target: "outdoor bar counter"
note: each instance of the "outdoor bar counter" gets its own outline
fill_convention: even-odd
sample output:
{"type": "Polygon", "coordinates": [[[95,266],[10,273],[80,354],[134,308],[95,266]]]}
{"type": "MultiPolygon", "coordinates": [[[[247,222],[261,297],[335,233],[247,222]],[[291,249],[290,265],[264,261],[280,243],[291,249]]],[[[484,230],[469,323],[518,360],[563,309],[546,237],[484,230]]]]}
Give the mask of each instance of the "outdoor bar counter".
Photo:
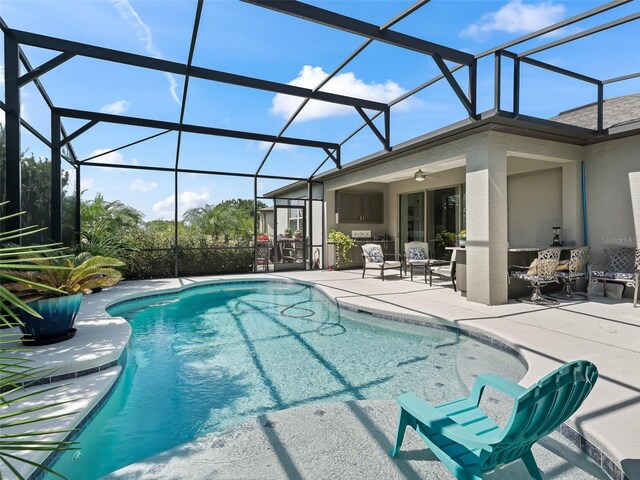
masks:
{"type": "MultiPolygon", "coordinates": [[[[579,247],[576,246],[562,246],[558,247],[544,246],[523,246],[508,248],[507,266],[511,265],[528,266],[537,256],[537,252],[550,248],[558,248],[562,249],[561,256],[562,259],[568,258],[568,251],[579,247]]],[[[465,247],[447,247],[447,250],[456,250],[456,285],[462,296],[466,296],[466,282],[466,251],[465,247]]],[[[508,298],[513,298],[526,295],[531,292],[524,282],[510,282],[508,289],[508,298]]],[[[504,275],[508,275],[507,270],[504,275]]]]}

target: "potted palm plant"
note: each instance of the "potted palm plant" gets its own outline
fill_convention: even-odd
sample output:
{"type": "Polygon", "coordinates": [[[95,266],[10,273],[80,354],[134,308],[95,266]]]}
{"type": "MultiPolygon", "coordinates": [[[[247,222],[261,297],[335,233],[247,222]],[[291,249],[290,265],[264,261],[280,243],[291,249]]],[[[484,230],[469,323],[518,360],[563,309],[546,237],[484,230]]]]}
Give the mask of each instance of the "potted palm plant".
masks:
{"type": "MultiPolygon", "coordinates": [[[[18,355],[18,350],[11,343],[21,335],[8,330],[0,336],[0,403],[3,407],[10,406],[14,408],[13,413],[0,416],[0,463],[4,464],[8,470],[17,474],[16,478],[24,478],[17,473],[20,464],[27,464],[41,471],[60,476],[48,467],[30,460],[25,453],[32,451],[63,451],[76,448],[75,442],[51,440],[53,435],[71,433],[67,430],[52,430],[43,426],[45,422],[72,414],[72,411],[60,413],[59,406],[66,402],[54,402],[39,406],[35,410],[32,401],[33,397],[54,390],[60,387],[33,388],[26,391],[26,387],[33,385],[42,377],[51,373],[47,370],[30,366],[30,360],[18,355]],[[28,420],[23,419],[24,415],[30,415],[28,420]]],[[[41,258],[43,254],[63,256],[63,252],[59,244],[21,246],[11,243],[43,230],[37,227],[25,227],[17,230],[0,231],[0,278],[4,281],[15,281],[12,275],[4,273],[9,270],[54,268],[30,264],[31,260],[41,258]]],[[[0,328],[9,328],[23,324],[19,314],[26,312],[39,315],[34,309],[0,284],[0,328]]],[[[4,216],[0,214],[0,224],[13,215],[4,216]]],[[[9,203],[3,201],[0,205],[0,211],[9,203]]],[[[16,215],[24,215],[23,211],[16,215]]]]}
{"type": "Polygon", "coordinates": [[[20,330],[28,336],[22,341],[26,345],[40,345],[54,343],[70,338],[77,332],[73,327],[84,294],[90,293],[95,288],[112,286],[122,279],[122,274],[115,268],[124,266],[123,262],[112,257],[94,256],[86,252],[78,255],[74,258],[63,256],[31,258],[31,263],[40,267],[54,267],[44,269],[5,271],[5,276],[13,282],[5,285],[6,289],[31,307],[37,314],[22,310],[20,330]]]}

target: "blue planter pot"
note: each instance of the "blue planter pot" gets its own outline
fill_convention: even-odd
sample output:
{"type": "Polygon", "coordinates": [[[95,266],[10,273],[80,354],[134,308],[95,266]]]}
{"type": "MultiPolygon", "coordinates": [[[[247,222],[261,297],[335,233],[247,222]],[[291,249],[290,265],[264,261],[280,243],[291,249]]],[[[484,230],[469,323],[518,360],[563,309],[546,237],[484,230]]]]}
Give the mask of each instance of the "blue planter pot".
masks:
{"type": "Polygon", "coordinates": [[[29,305],[42,316],[42,320],[26,312],[22,311],[20,317],[24,325],[19,328],[24,334],[30,336],[23,343],[30,345],[54,343],[58,341],[62,341],[72,337],[76,330],[71,328],[74,323],[82,301],[83,293],[39,300],[29,303],[29,305]]]}

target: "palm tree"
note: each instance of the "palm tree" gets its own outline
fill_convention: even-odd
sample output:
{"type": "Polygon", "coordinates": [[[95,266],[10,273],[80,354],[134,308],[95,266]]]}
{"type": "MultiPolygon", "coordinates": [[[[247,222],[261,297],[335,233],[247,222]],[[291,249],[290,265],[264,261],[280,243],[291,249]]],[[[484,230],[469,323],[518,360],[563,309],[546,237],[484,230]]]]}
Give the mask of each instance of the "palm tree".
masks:
{"type": "Polygon", "coordinates": [[[83,200],[81,203],[81,217],[83,228],[90,230],[98,226],[107,227],[117,232],[126,229],[134,228],[140,226],[144,218],[144,214],[138,210],[118,200],[112,201],[107,201],[101,193],[97,193],[93,200],[83,200]]]}
{"type": "Polygon", "coordinates": [[[185,223],[192,226],[203,233],[211,237],[211,241],[215,243],[221,241],[226,244],[233,242],[237,243],[250,238],[253,231],[253,217],[247,214],[239,205],[229,202],[223,202],[216,205],[208,205],[187,210],[183,216],[185,223]]]}

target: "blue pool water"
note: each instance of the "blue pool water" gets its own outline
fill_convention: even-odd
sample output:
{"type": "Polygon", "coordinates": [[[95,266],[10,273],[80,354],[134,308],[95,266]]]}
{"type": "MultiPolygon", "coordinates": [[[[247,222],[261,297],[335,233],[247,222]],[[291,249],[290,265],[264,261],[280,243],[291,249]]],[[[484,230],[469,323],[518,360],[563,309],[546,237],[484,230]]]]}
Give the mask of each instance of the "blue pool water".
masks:
{"type": "Polygon", "coordinates": [[[108,313],[126,318],[132,325],[132,336],[123,373],[110,398],[77,438],[81,451],[63,454],[52,468],[71,479],[91,480],[210,432],[221,430],[264,413],[314,402],[328,402],[365,399],[392,399],[407,390],[413,390],[430,401],[441,402],[468,393],[468,387],[477,373],[494,372],[516,381],[524,375],[526,369],[514,357],[470,338],[443,331],[377,318],[370,315],[341,310],[314,289],[305,285],[268,282],[244,282],[201,287],[170,296],[130,302],[111,308],[108,313]]]}

